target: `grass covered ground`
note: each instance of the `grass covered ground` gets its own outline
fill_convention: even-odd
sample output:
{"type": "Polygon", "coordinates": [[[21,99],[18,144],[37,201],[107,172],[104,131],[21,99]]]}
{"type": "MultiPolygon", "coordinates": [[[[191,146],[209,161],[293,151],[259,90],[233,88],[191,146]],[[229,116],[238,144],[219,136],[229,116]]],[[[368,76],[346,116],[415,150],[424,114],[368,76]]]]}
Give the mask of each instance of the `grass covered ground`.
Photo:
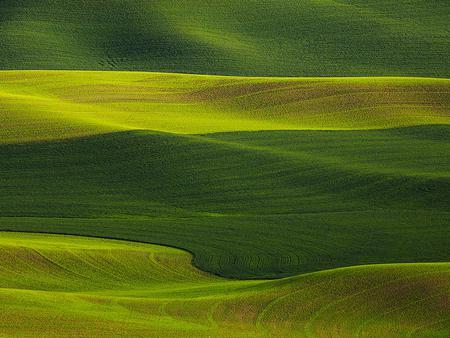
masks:
{"type": "Polygon", "coordinates": [[[182,247],[195,253],[195,264],[203,269],[228,276],[241,277],[274,277],[347,265],[388,262],[448,261],[450,215],[449,211],[449,126],[423,126],[411,128],[365,131],[311,131],[230,133],[199,136],[167,134],[143,131],[117,133],[60,141],[5,145],[0,147],[2,176],[0,229],[70,233],[139,240],[182,247]]]}
{"type": "Polygon", "coordinates": [[[0,336],[97,336],[292,337],[445,337],[449,336],[450,254],[450,80],[426,78],[260,78],[130,72],[36,71],[1,71],[0,76],[0,225],[0,233],[0,336]],[[68,234],[103,238],[74,237],[68,234]],[[119,238],[143,243],[122,242],[119,238]]]}
{"type": "Polygon", "coordinates": [[[135,73],[65,72],[2,72],[0,81],[2,128],[0,155],[2,176],[0,229],[65,233],[137,240],[180,247],[193,252],[195,266],[221,275],[240,278],[277,277],[344,266],[378,263],[449,261],[450,196],[449,89],[448,80],[383,78],[329,79],[269,79],[135,73]]]}
{"type": "Polygon", "coordinates": [[[120,72],[2,71],[0,75],[0,143],[11,143],[99,134],[108,132],[130,130],[148,130],[187,134],[209,133],[231,131],[283,130],[318,130],[379,129],[429,124],[448,124],[450,120],[450,79],[398,78],[255,78],[204,76],[156,73],[120,72]]]}
{"type": "Polygon", "coordinates": [[[298,337],[446,337],[450,333],[448,310],[450,303],[450,263],[373,265],[324,271],[276,280],[240,281],[223,279],[197,270],[190,264],[191,256],[182,250],[146,244],[78,237],[15,233],[0,233],[0,309],[2,316],[0,331],[2,335],[22,337],[29,336],[55,337],[68,336],[110,336],[239,337],[293,336],[298,337]]]}
{"type": "Polygon", "coordinates": [[[0,0],[0,337],[115,337],[450,337],[450,69],[450,2],[446,0],[221,0],[95,0],[0,0]]]}
{"type": "Polygon", "coordinates": [[[450,3],[446,0],[396,0],[304,0],[267,0],[253,1],[227,0],[220,1],[138,0],[119,1],[115,0],[86,1],[74,0],[67,2],[49,0],[2,0],[0,4],[0,69],[76,69],[99,70],[135,70],[238,75],[281,76],[417,76],[445,77],[449,74],[450,34],[448,22],[450,3]]]}

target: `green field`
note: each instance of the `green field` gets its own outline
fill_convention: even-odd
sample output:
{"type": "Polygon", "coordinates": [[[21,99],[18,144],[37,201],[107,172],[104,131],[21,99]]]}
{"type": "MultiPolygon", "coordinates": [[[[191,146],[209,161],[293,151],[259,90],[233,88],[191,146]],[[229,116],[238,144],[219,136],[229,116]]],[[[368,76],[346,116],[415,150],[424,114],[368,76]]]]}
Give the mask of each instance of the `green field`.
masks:
{"type": "Polygon", "coordinates": [[[220,132],[275,130],[360,130],[442,124],[450,124],[450,79],[408,78],[259,78],[208,76],[134,72],[23,71],[0,71],[0,121],[3,127],[0,131],[0,143],[9,143],[100,134],[108,132],[131,130],[148,130],[182,134],[199,134],[220,132]]]}
{"type": "Polygon", "coordinates": [[[417,76],[448,77],[450,70],[448,59],[450,52],[450,29],[448,23],[450,4],[448,0],[300,0],[231,0],[213,1],[191,0],[99,0],[95,1],[77,0],[66,1],[44,0],[2,0],[0,4],[0,69],[64,69],[156,71],[213,74],[275,76],[417,76]]]}
{"type": "Polygon", "coordinates": [[[450,2],[446,0],[150,0],[0,0],[0,337],[222,337],[313,338],[450,337],[450,2]]]}
{"type": "Polygon", "coordinates": [[[359,264],[448,261],[450,217],[450,129],[449,80],[376,78],[336,79],[258,79],[139,73],[35,72],[1,72],[0,93],[8,99],[2,101],[3,133],[0,155],[2,166],[0,229],[11,230],[66,233],[135,240],[181,247],[193,253],[196,267],[227,277],[250,278],[282,277],[299,273],[359,264]],[[291,130],[277,131],[282,125],[291,130]]]}
{"type": "Polygon", "coordinates": [[[104,336],[243,337],[291,336],[310,337],[349,336],[356,334],[360,337],[446,337],[448,333],[448,307],[450,303],[450,263],[374,265],[331,270],[276,280],[233,281],[206,274],[192,267],[189,254],[178,249],[126,242],[65,236],[0,233],[0,310],[2,314],[1,335],[22,337],[29,336],[55,337],[68,336],[104,336]]]}
{"type": "Polygon", "coordinates": [[[450,257],[450,80],[421,78],[249,78],[152,73],[49,71],[0,71],[0,161],[1,165],[0,230],[22,233],[0,233],[0,334],[8,336],[212,336],[385,337],[445,337],[449,335],[450,257]],[[179,249],[103,239],[33,234],[23,232],[71,234],[153,243],[188,250],[193,256],[179,249]]]}

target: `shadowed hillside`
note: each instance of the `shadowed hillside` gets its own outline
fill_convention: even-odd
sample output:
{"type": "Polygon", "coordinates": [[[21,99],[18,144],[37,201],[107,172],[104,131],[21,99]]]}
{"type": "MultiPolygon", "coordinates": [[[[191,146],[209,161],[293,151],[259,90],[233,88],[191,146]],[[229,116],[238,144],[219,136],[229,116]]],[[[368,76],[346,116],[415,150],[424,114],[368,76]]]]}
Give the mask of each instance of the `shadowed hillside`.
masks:
{"type": "Polygon", "coordinates": [[[447,0],[420,1],[358,0],[275,0],[244,1],[236,0],[210,1],[188,0],[130,0],[126,1],[108,0],[90,1],[78,0],[64,1],[42,0],[2,0],[0,4],[0,69],[63,69],[160,71],[215,74],[275,76],[423,76],[444,77],[450,75],[450,29],[448,23],[450,4],[447,0]]]}
{"type": "Polygon", "coordinates": [[[448,261],[450,215],[449,80],[410,78],[253,78],[122,72],[0,71],[0,155],[2,179],[0,193],[0,229],[65,233],[138,240],[181,247],[193,252],[195,266],[226,276],[242,278],[279,277],[298,273],[358,264],[448,261]]]}
{"type": "Polygon", "coordinates": [[[450,336],[450,0],[0,0],[0,337],[176,337],[421,338],[450,336]]]}
{"type": "Polygon", "coordinates": [[[450,227],[449,127],[436,125],[371,131],[283,131],[241,132],[193,136],[141,131],[132,131],[57,141],[4,145],[0,146],[0,161],[2,165],[2,188],[0,192],[0,229],[69,233],[138,240],[187,248],[194,253],[196,265],[209,271],[232,277],[276,277],[348,265],[389,262],[449,261],[450,238],[446,234],[450,227]]]}

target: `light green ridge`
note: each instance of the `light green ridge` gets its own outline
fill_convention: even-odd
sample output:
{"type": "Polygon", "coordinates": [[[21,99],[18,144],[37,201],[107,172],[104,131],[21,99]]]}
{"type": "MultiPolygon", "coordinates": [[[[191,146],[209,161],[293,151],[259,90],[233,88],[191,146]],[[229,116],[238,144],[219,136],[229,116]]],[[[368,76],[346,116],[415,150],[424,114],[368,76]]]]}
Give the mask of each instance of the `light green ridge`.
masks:
{"type": "Polygon", "coordinates": [[[448,124],[450,120],[450,80],[418,78],[255,78],[204,76],[156,73],[49,71],[2,71],[0,77],[0,143],[6,143],[83,136],[115,131],[143,129],[185,134],[233,131],[326,129],[331,130],[364,129],[377,129],[428,124],[448,124]]]}
{"type": "Polygon", "coordinates": [[[450,177],[448,169],[450,165],[450,125],[434,125],[393,129],[358,131],[276,131],[242,132],[200,135],[181,135],[144,131],[119,132],[65,140],[0,145],[0,157],[2,180],[0,194],[0,229],[74,234],[135,240],[181,247],[194,253],[196,266],[225,276],[241,278],[281,277],[300,273],[360,264],[450,261],[450,229],[450,177]]]}
{"type": "Polygon", "coordinates": [[[85,336],[108,337],[112,336],[155,337],[247,337],[251,336],[316,337],[342,336],[349,337],[404,337],[410,335],[415,337],[444,336],[450,332],[450,324],[447,310],[450,303],[450,263],[377,265],[354,267],[325,271],[277,280],[241,281],[228,280],[204,273],[191,266],[189,254],[181,250],[153,245],[80,237],[18,233],[0,233],[0,309],[2,316],[0,335],[15,337],[33,336],[52,337],[85,336]]]}

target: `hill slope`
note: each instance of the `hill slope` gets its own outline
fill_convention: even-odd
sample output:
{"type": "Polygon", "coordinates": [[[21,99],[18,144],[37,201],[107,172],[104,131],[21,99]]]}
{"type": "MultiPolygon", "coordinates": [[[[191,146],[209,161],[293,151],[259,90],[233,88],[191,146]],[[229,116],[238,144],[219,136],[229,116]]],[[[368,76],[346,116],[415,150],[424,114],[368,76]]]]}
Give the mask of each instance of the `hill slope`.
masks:
{"type": "Polygon", "coordinates": [[[443,77],[449,76],[450,32],[448,21],[450,5],[446,0],[421,1],[399,0],[394,2],[389,0],[309,0],[305,1],[283,0],[242,1],[236,0],[213,1],[145,0],[118,1],[114,0],[89,1],[77,0],[66,2],[47,0],[2,0],[0,4],[0,69],[61,69],[167,71],[172,72],[272,76],[420,76],[443,77]]]}
{"type": "Polygon", "coordinates": [[[0,310],[2,314],[0,334],[10,336],[60,337],[65,336],[109,336],[244,337],[252,336],[315,337],[343,336],[348,337],[407,337],[446,337],[450,331],[448,312],[450,301],[450,264],[405,264],[365,266],[326,271],[272,281],[230,281],[200,272],[189,265],[190,255],[177,249],[125,242],[65,236],[0,233],[0,310]]]}
{"type": "Polygon", "coordinates": [[[388,262],[448,261],[450,241],[448,234],[450,224],[449,127],[436,125],[395,129],[360,131],[278,131],[242,132],[201,135],[181,135],[144,131],[131,131],[56,141],[0,145],[0,161],[2,165],[2,188],[0,192],[0,229],[80,234],[139,240],[182,247],[194,252],[196,265],[209,271],[235,277],[276,277],[348,265],[388,262]]]}
{"type": "Polygon", "coordinates": [[[257,78],[202,76],[155,73],[45,71],[0,71],[0,143],[19,142],[80,136],[116,131],[144,129],[186,134],[255,130],[287,130],[324,129],[331,130],[354,129],[378,129],[429,124],[450,124],[450,79],[391,78],[257,78]]]}
{"type": "Polygon", "coordinates": [[[0,188],[0,229],[78,234],[137,240],[186,248],[194,253],[196,265],[205,270],[232,277],[277,277],[350,265],[396,262],[432,262],[449,260],[450,195],[449,80],[409,78],[248,78],[149,73],[105,72],[0,71],[0,158],[2,179],[0,188]]]}

